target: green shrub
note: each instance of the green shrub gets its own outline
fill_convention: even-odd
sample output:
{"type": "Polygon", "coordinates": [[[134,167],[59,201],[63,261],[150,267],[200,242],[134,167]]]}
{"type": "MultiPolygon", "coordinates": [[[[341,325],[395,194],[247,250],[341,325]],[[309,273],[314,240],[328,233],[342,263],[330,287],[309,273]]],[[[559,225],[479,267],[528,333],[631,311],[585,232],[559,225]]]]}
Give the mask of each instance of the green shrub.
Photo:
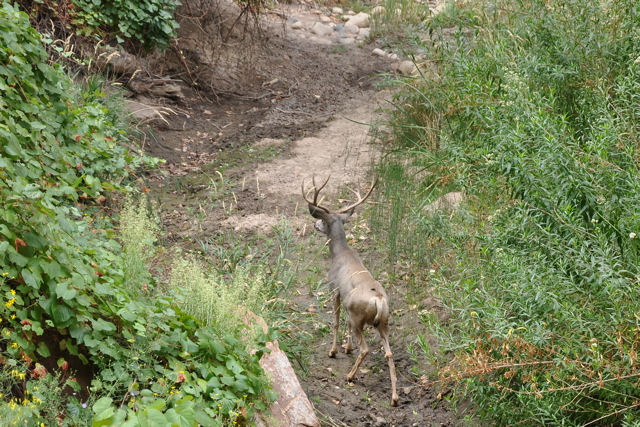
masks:
{"type": "Polygon", "coordinates": [[[550,3],[537,0],[514,2],[496,0],[470,4],[462,16],[475,16],[478,28],[463,28],[451,36],[434,32],[435,60],[440,64],[439,81],[413,80],[396,104],[402,106],[395,116],[396,163],[403,171],[388,176],[414,177],[415,198],[426,204],[424,191],[444,192],[453,187],[472,196],[466,211],[478,213],[476,218],[451,217],[459,233],[424,226],[433,219],[419,208],[408,214],[405,208],[394,221],[408,221],[410,234],[424,231],[423,241],[434,244],[433,236],[444,240],[448,253],[430,262],[449,265],[429,279],[453,317],[447,323],[438,323],[430,315],[425,317],[454,356],[441,371],[443,381],[457,381],[482,415],[500,424],[568,424],[637,422],[637,371],[640,258],[640,171],[638,167],[638,106],[640,71],[640,6],[633,1],[597,2],[578,0],[550,3]],[[406,164],[422,172],[411,175],[406,164]]]}
{"type": "Polygon", "coordinates": [[[164,47],[168,46],[170,39],[176,36],[178,25],[173,16],[176,7],[181,3],[177,0],[121,0],[101,1],[73,0],[74,8],[74,15],[73,24],[81,31],[89,33],[101,30],[114,34],[118,42],[122,42],[126,40],[135,40],[145,47],[150,48],[155,46],[164,47]]]}
{"type": "Polygon", "coordinates": [[[252,352],[230,332],[206,326],[177,306],[178,294],[154,292],[154,279],[144,268],[151,252],[155,234],[144,205],[126,207],[122,215],[121,236],[123,247],[117,242],[112,221],[103,214],[109,193],[122,190],[131,169],[144,165],[154,165],[155,161],[124,148],[131,144],[117,115],[107,107],[105,94],[93,85],[80,90],[58,66],[50,66],[38,34],[29,25],[27,16],[5,2],[0,9],[0,150],[0,320],[2,342],[0,352],[0,417],[14,411],[14,420],[29,418],[32,423],[81,423],[93,417],[93,425],[135,425],[152,423],[190,425],[208,425],[247,420],[256,406],[264,410],[271,395],[258,361],[265,349],[265,334],[253,335],[252,352]],[[91,397],[78,407],[78,398],[61,398],[60,388],[75,385],[68,383],[71,362],[89,383],[80,392],[91,397]],[[43,372],[38,364],[50,365],[57,362],[57,370],[43,372]],[[50,407],[60,408],[52,414],[50,407]]]}

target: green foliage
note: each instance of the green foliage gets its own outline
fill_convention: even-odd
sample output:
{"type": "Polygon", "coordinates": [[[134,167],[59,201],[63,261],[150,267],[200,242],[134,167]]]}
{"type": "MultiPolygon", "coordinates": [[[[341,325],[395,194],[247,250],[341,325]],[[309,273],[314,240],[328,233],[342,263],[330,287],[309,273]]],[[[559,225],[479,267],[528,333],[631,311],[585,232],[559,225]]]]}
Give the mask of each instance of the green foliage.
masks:
{"type": "Polygon", "coordinates": [[[412,181],[414,209],[402,208],[385,223],[407,221],[408,234],[420,234],[424,243],[407,250],[402,239],[394,241],[408,257],[440,248],[430,259],[412,258],[424,268],[433,264],[439,270],[429,279],[435,283],[434,290],[454,316],[444,324],[425,314],[425,318],[456,357],[441,370],[443,380],[459,381],[482,415],[500,424],[529,423],[578,425],[597,421],[606,423],[637,422],[637,372],[640,258],[640,171],[638,167],[640,72],[640,6],[635,1],[601,2],[574,0],[558,3],[538,1],[511,2],[495,0],[469,5],[467,11],[447,15],[460,21],[459,31],[451,36],[438,30],[444,21],[434,23],[432,39],[424,42],[435,49],[440,80],[404,80],[407,89],[401,96],[394,122],[395,152],[382,171],[395,182],[412,181]],[[443,218],[421,209],[433,196],[453,188],[467,192],[472,201],[461,214],[443,218]],[[448,226],[434,226],[437,220],[448,226]]]}
{"type": "Polygon", "coordinates": [[[233,332],[208,327],[182,311],[177,294],[154,292],[154,278],[143,268],[151,253],[156,231],[144,204],[126,206],[122,214],[120,245],[116,239],[112,222],[102,212],[107,194],[123,190],[123,183],[132,169],[155,161],[126,149],[126,134],[116,114],[106,106],[106,95],[93,84],[81,91],[59,67],[49,66],[39,35],[29,27],[27,16],[5,2],[0,10],[0,150],[0,314],[3,340],[0,362],[0,389],[7,391],[0,406],[0,415],[19,409],[21,416],[53,423],[45,409],[57,404],[55,390],[65,387],[70,360],[77,360],[84,377],[91,379],[91,399],[95,401],[89,413],[72,397],[55,414],[73,425],[93,416],[94,425],[147,425],[152,422],[207,425],[249,418],[254,407],[265,409],[267,400],[272,397],[258,361],[265,349],[265,334],[252,335],[254,353],[249,353],[233,332]],[[37,364],[58,360],[59,374],[42,372],[37,364]],[[26,400],[26,390],[36,397],[36,387],[51,397],[26,400]],[[7,376],[20,380],[2,385],[7,376]]]}
{"type": "Polygon", "coordinates": [[[154,247],[158,230],[157,220],[151,217],[146,199],[141,198],[136,205],[130,198],[120,213],[120,233],[123,245],[124,276],[129,293],[133,294],[147,290],[152,278],[147,265],[155,254],[154,247]]]}
{"type": "Polygon", "coordinates": [[[202,267],[195,260],[179,259],[174,262],[170,282],[173,289],[184,291],[184,310],[196,318],[205,325],[213,325],[220,330],[233,330],[235,325],[241,324],[246,315],[245,309],[257,313],[262,312],[263,305],[266,300],[266,279],[264,273],[260,271],[252,271],[244,267],[236,267],[231,281],[226,282],[221,274],[215,271],[205,274],[202,267]]]}
{"type": "Polygon", "coordinates": [[[93,0],[73,0],[75,15],[72,23],[80,30],[88,33],[95,32],[100,30],[115,34],[117,41],[121,43],[126,40],[132,40],[137,41],[145,47],[150,48],[155,46],[164,47],[168,46],[169,40],[175,36],[178,25],[173,16],[176,7],[181,3],[177,0],[115,0],[111,1],[93,0]]]}

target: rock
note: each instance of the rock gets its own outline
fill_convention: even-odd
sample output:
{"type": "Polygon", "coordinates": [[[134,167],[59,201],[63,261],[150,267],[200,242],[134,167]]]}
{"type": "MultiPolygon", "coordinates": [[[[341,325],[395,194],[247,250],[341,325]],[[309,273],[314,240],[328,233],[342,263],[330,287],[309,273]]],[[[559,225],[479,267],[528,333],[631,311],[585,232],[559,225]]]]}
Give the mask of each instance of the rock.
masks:
{"type": "Polygon", "coordinates": [[[359,27],[356,26],[347,22],[346,24],[345,22],[343,29],[345,34],[356,35],[358,34],[360,30],[359,27]]]}
{"type": "Polygon", "coordinates": [[[311,29],[312,33],[321,37],[330,35],[333,31],[333,30],[334,29],[327,25],[323,24],[319,22],[315,22],[311,29]]]}
{"type": "Polygon", "coordinates": [[[371,11],[371,16],[385,14],[383,13],[387,10],[382,6],[375,6],[371,11]]]}
{"type": "Polygon", "coordinates": [[[327,16],[321,16],[320,18],[320,22],[324,23],[326,24],[331,22],[331,18],[327,16]]]}
{"type": "Polygon", "coordinates": [[[328,45],[332,44],[332,41],[329,39],[325,37],[321,37],[313,36],[309,38],[309,40],[310,42],[322,45],[328,45]]]}
{"type": "Polygon", "coordinates": [[[406,60],[399,63],[398,68],[398,72],[399,72],[404,75],[412,75],[416,70],[415,64],[412,61],[406,60]]]}
{"type": "Polygon", "coordinates": [[[388,53],[387,56],[389,59],[396,60],[398,59],[398,55],[394,53],[388,53]]]}
{"type": "Polygon", "coordinates": [[[340,44],[347,45],[353,44],[355,41],[356,40],[352,37],[346,37],[344,38],[340,38],[339,41],[340,44]]]}
{"type": "Polygon", "coordinates": [[[346,22],[347,21],[351,18],[350,17],[349,15],[342,15],[341,18],[341,20],[346,22]]]}
{"type": "Polygon", "coordinates": [[[332,14],[339,15],[343,14],[344,12],[342,8],[338,7],[333,7],[331,10],[332,14]]]}
{"type": "Polygon", "coordinates": [[[291,28],[294,29],[302,29],[303,27],[303,23],[300,21],[296,21],[291,24],[291,28]]]}
{"type": "Polygon", "coordinates": [[[352,10],[350,10],[345,14],[350,15],[355,15],[355,12],[352,10]]]}
{"type": "Polygon", "coordinates": [[[386,56],[386,55],[385,51],[379,48],[375,48],[374,50],[373,48],[372,54],[376,56],[382,57],[386,56]]]}
{"type": "Polygon", "coordinates": [[[360,28],[361,28],[369,27],[369,22],[370,18],[369,14],[362,12],[359,13],[351,17],[347,22],[347,24],[351,24],[355,25],[360,28]]]}

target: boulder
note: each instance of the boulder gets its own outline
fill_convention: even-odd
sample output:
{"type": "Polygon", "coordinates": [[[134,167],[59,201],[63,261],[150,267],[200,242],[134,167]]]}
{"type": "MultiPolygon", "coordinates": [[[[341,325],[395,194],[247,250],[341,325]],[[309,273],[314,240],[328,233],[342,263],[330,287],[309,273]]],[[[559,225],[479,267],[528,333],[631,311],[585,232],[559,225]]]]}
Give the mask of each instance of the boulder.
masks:
{"type": "Polygon", "coordinates": [[[333,30],[333,28],[325,24],[319,22],[315,22],[311,29],[311,32],[316,35],[322,37],[332,34],[333,30]]]}
{"type": "Polygon", "coordinates": [[[351,24],[356,26],[360,28],[364,28],[369,27],[369,22],[370,18],[369,14],[362,12],[350,17],[346,24],[351,24]]]}

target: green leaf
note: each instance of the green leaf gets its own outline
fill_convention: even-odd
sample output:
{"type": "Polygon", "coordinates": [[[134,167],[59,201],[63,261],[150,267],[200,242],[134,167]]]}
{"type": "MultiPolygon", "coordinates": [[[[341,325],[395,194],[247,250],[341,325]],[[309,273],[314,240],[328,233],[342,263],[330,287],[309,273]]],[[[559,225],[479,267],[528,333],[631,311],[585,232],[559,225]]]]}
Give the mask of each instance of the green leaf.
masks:
{"type": "Polygon", "coordinates": [[[116,327],[113,323],[106,321],[102,319],[94,319],[92,322],[94,331],[98,332],[103,331],[108,332],[115,331],[116,327]]]}
{"type": "Polygon", "coordinates": [[[75,297],[77,293],[75,289],[69,287],[69,283],[65,282],[59,282],[56,286],[56,295],[60,298],[64,299],[65,301],[69,301],[75,297]]]}
{"type": "Polygon", "coordinates": [[[37,350],[38,354],[43,357],[50,357],[51,355],[51,353],[48,347],[44,342],[40,342],[38,345],[37,350]]]}
{"type": "Polygon", "coordinates": [[[67,322],[71,319],[73,315],[73,311],[66,305],[61,303],[51,305],[51,314],[54,321],[57,327],[65,327],[67,322]]]}

